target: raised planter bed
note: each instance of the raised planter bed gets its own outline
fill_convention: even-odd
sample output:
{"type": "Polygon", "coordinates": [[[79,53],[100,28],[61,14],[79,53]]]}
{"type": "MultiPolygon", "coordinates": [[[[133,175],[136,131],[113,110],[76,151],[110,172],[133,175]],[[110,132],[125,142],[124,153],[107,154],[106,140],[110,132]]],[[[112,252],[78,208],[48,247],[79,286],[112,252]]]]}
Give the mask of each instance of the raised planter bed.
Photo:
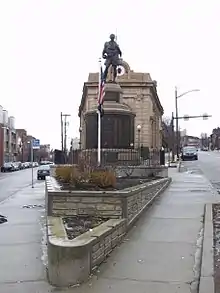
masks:
{"type": "Polygon", "coordinates": [[[48,277],[51,284],[58,287],[66,287],[81,283],[87,280],[93,269],[94,269],[102,262],[106,259],[111,252],[121,241],[126,231],[126,219],[116,220],[109,220],[88,232],[84,233],[72,240],[69,240],[64,227],[62,218],[49,217],[47,218],[48,230],[47,228],[48,236],[48,277]]]}
{"type": "Polygon", "coordinates": [[[48,216],[47,219],[48,226],[47,230],[48,244],[48,273],[49,281],[52,285],[64,287],[80,283],[87,280],[90,274],[95,267],[100,264],[121,241],[125,233],[142,214],[149,205],[171,182],[171,178],[158,179],[120,190],[110,191],[92,191],[62,190],[56,180],[52,177],[46,177],[46,208],[48,216]],[[73,235],[74,239],[70,240],[70,236],[64,226],[64,220],[73,217],[82,221],[83,217],[98,219],[105,222],[96,227],[97,222],[94,223],[95,228],[86,228],[87,232],[80,235],[73,235]]]}
{"type": "Polygon", "coordinates": [[[57,182],[61,185],[60,186],[61,190],[76,191],[109,191],[122,190],[126,188],[134,187],[144,183],[150,182],[154,180],[158,180],[160,177],[141,178],[135,178],[131,177],[133,178],[117,178],[115,188],[109,187],[105,188],[97,187],[95,184],[87,183],[86,182],[82,184],[77,186],[73,186],[69,184],[57,182]]]}

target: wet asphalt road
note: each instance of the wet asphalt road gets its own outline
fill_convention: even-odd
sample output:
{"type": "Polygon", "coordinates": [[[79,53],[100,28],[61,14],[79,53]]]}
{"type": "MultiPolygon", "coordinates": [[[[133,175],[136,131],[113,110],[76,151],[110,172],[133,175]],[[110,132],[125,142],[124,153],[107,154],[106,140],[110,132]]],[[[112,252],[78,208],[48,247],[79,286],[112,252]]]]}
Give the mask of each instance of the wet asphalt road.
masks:
{"type": "Polygon", "coordinates": [[[215,151],[211,151],[205,152],[200,151],[199,153],[199,157],[198,161],[184,161],[183,164],[188,170],[192,170],[196,173],[203,173],[205,176],[212,184],[216,189],[220,189],[220,152],[215,151]]]}
{"type": "MultiPolygon", "coordinates": [[[[27,170],[23,170],[10,173],[0,173],[0,202],[20,191],[24,188],[31,185],[32,181],[32,174],[31,169],[25,169],[27,170]]],[[[36,178],[37,168],[34,168],[34,182],[37,182],[36,178]]]]}

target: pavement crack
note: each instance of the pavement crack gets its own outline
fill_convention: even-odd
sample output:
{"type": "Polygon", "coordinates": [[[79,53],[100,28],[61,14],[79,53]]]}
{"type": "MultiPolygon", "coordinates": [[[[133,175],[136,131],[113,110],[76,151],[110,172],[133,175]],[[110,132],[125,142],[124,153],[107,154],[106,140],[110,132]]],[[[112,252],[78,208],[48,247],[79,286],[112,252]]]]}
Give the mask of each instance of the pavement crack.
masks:
{"type": "Polygon", "coordinates": [[[44,278],[38,278],[40,279],[26,280],[22,280],[10,281],[6,281],[0,282],[1,285],[8,285],[12,284],[27,283],[33,283],[40,282],[44,282],[47,280],[44,278]]]}
{"type": "MultiPolygon", "coordinates": [[[[182,283],[181,281],[170,281],[154,280],[146,280],[134,278],[126,277],[99,277],[99,279],[113,280],[120,281],[131,281],[145,283],[154,283],[169,284],[178,285],[182,283]]],[[[187,284],[187,282],[184,283],[187,284]]]]}

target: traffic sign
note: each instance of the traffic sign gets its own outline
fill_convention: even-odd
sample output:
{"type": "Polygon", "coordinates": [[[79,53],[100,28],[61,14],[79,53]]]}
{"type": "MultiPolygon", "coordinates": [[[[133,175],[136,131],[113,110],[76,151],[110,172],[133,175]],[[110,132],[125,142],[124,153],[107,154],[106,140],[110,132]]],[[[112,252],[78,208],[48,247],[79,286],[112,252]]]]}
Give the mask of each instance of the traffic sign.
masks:
{"type": "Polygon", "coordinates": [[[40,149],[40,140],[38,139],[33,139],[32,145],[33,149],[40,149]]]}

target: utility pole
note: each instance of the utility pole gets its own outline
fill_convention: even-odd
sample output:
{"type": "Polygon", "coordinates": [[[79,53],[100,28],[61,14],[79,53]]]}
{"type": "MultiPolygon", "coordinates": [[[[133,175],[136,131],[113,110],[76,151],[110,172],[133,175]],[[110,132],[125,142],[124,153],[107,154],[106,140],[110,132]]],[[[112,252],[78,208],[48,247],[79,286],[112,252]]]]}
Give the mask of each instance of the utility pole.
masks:
{"type": "MultiPolygon", "coordinates": [[[[171,122],[172,128],[172,150],[174,150],[175,146],[175,135],[174,124],[174,120],[176,120],[176,122],[181,119],[188,121],[190,119],[199,118],[203,118],[203,120],[207,120],[209,118],[213,116],[206,114],[200,115],[193,115],[189,116],[189,115],[182,116],[178,116],[174,117],[174,113],[172,111],[172,118],[171,122]]],[[[179,145],[178,141],[176,143],[177,149],[176,147],[177,155],[179,155],[179,145]]],[[[174,161],[174,151],[172,151],[172,161],[174,161]]],[[[176,132],[176,139],[178,140],[179,138],[179,136],[176,132]]],[[[178,126],[178,123],[175,124],[178,126]]],[[[177,113],[178,115],[178,110],[177,113]]],[[[179,134],[179,131],[178,132],[179,134]]]]}
{"type": "MultiPolygon", "coordinates": [[[[176,149],[177,159],[179,159],[179,125],[178,121],[180,118],[178,116],[178,99],[192,92],[196,92],[200,90],[198,89],[193,89],[185,92],[179,95],[177,91],[177,87],[175,87],[175,114],[176,118],[175,116],[176,122],[176,149]]],[[[191,117],[194,118],[199,118],[197,117],[191,117]]]]}
{"type": "Polygon", "coordinates": [[[63,143],[64,142],[63,139],[63,116],[62,111],[60,115],[61,121],[61,149],[63,153],[64,148],[63,143]]]}
{"type": "Polygon", "coordinates": [[[172,118],[171,122],[172,132],[172,162],[174,162],[174,155],[175,151],[174,153],[175,145],[175,138],[174,123],[174,114],[172,111],[172,118]]]}
{"type": "Polygon", "coordinates": [[[69,114],[64,114],[60,113],[62,114],[61,118],[62,122],[62,143],[63,141],[62,147],[63,149],[62,150],[64,154],[65,163],[66,163],[66,159],[67,147],[67,127],[68,123],[67,121],[67,117],[72,116],[69,114]],[[64,118],[64,131],[63,128],[63,116],[64,118]]]}
{"type": "Polygon", "coordinates": [[[179,157],[179,131],[178,116],[178,102],[177,87],[175,87],[175,109],[176,125],[176,148],[177,160],[179,157]]]}

